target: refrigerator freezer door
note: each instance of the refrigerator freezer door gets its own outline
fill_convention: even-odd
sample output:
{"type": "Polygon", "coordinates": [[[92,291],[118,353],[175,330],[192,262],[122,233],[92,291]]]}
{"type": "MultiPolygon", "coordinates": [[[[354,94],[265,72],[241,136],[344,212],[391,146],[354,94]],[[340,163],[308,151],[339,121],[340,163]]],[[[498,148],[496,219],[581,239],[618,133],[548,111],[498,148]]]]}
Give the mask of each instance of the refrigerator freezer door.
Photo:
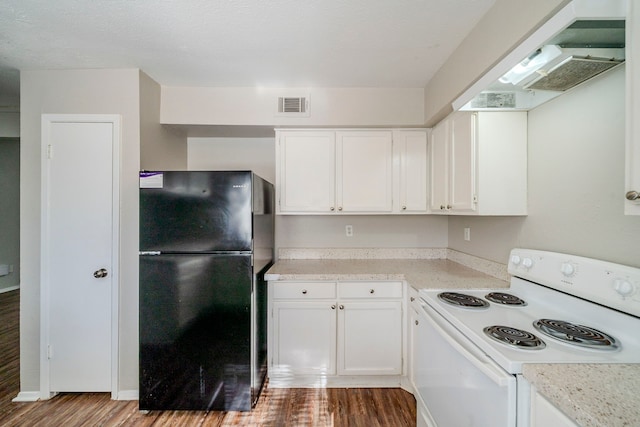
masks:
{"type": "Polygon", "coordinates": [[[140,251],[181,252],[252,251],[252,173],[244,171],[225,171],[221,172],[199,171],[173,171],[169,172],[159,172],[141,173],[140,204],[140,251]],[[145,186],[143,175],[157,178],[153,185],[145,186]]]}
{"type": "Polygon", "coordinates": [[[251,255],[181,254],[140,256],[140,395],[139,406],[141,410],[251,410],[251,292],[252,278],[251,255]]]}

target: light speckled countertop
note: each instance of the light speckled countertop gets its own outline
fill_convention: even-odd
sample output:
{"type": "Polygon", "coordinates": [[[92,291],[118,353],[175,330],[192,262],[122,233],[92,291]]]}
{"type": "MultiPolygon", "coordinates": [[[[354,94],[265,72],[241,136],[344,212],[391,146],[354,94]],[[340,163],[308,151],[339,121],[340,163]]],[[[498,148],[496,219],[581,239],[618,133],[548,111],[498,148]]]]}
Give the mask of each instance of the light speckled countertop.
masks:
{"type": "MultiPolygon", "coordinates": [[[[523,374],[547,399],[583,427],[640,426],[640,365],[619,364],[611,365],[576,364],[524,364],[523,374]]],[[[471,268],[449,259],[378,259],[374,258],[364,259],[281,259],[272,266],[264,277],[268,280],[324,280],[331,281],[344,280],[405,280],[415,289],[431,288],[440,289],[509,288],[509,282],[495,277],[504,277],[499,267],[480,260],[469,259],[466,255],[454,252],[447,253],[447,257],[462,261],[479,269],[471,268]],[[492,276],[477,270],[484,268],[492,276]]]]}
{"type": "Polygon", "coordinates": [[[405,280],[413,287],[417,289],[426,288],[456,288],[460,289],[481,288],[507,288],[509,283],[449,260],[439,259],[411,259],[407,260],[395,259],[293,259],[278,260],[268,271],[266,275],[266,280],[405,280]]]}
{"type": "Polygon", "coordinates": [[[586,427],[623,427],[640,426],[640,364],[540,364],[523,365],[523,375],[536,387],[540,393],[581,426],[586,427]]]}

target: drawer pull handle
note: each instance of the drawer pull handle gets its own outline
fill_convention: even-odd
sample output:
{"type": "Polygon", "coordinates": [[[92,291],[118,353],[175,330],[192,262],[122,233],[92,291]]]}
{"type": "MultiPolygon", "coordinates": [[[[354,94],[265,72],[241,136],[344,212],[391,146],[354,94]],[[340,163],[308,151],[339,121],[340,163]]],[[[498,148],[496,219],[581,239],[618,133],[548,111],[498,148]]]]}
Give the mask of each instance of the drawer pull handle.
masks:
{"type": "Polygon", "coordinates": [[[303,291],[302,289],[302,294],[306,294],[305,295],[307,294],[307,290],[305,288],[303,291]]]}
{"type": "Polygon", "coordinates": [[[375,292],[375,290],[374,289],[370,289],[369,293],[370,291],[370,294],[374,294],[375,292]]]}

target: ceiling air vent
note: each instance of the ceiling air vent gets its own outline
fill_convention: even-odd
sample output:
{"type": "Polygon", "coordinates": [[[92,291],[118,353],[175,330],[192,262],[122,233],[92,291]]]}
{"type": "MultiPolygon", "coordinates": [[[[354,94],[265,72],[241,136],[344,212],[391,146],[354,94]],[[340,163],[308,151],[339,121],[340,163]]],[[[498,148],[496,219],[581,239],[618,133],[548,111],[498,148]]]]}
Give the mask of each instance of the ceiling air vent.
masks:
{"type": "Polygon", "coordinates": [[[295,117],[309,117],[309,108],[308,97],[278,97],[278,107],[277,114],[278,116],[295,117]]]}

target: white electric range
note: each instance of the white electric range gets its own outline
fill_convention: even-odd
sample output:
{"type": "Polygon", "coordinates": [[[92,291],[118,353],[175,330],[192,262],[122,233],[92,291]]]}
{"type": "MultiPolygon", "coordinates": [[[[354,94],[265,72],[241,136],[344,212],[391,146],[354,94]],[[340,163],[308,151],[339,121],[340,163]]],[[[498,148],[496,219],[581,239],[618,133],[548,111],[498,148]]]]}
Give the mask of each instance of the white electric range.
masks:
{"type": "Polygon", "coordinates": [[[640,363],[640,269],[566,254],[515,248],[511,253],[508,268],[512,277],[509,289],[420,290],[422,309],[420,331],[421,339],[429,344],[418,347],[417,359],[429,361],[415,370],[419,413],[422,408],[426,425],[440,426],[459,425],[527,426],[529,417],[529,384],[521,375],[524,363],[640,363]]]}

